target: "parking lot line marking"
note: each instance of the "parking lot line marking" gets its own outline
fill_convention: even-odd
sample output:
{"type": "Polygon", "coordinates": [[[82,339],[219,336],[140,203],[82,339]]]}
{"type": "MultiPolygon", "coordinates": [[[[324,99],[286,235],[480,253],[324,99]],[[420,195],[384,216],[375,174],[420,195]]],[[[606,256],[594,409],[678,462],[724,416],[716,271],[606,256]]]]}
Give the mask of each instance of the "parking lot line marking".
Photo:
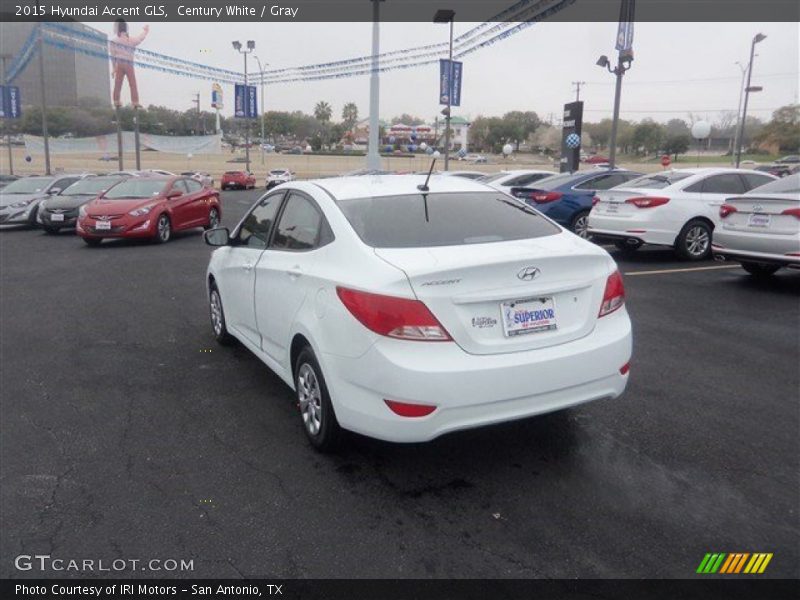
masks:
{"type": "Polygon", "coordinates": [[[655,270],[645,271],[631,271],[623,273],[625,276],[644,275],[651,275],[698,271],[719,270],[741,268],[738,264],[736,265],[710,266],[706,267],[685,268],[673,269],[655,270]]]}

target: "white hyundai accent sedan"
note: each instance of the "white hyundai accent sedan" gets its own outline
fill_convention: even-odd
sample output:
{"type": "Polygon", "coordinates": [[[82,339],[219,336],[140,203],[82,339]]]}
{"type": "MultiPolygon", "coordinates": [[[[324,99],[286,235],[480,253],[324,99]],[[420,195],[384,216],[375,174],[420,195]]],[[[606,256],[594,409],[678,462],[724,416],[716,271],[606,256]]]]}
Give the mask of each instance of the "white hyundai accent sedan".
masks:
{"type": "Polygon", "coordinates": [[[589,232],[595,241],[612,241],[623,251],[636,250],[644,244],[671,246],[680,257],[689,260],[700,260],[710,257],[713,229],[719,225],[719,208],[729,196],[739,195],[776,179],[771,175],[755,171],[726,168],[699,168],[695,169],[678,169],[646,175],[606,191],[598,192],[588,219],[589,232]]]}
{"type": "Polygon", "coordinates": [[[206,275],[213,333],[221,344],[236,338],[294,389],[306,434],[317,450],[332,450],[344,429],[397,443],[426,441],[452,431],[542,414],[593,400],[615,398],[624,391],[629,375],[631,326],[624,304],[623,282],[614,261],[604,250],[570,233],[531,208],[487,186],[462,178],[433,176],[426,187],[424,176],[392,175],[289,182],[260,198],[231,234],[224,227],[207,231],[205,241],[215,247],[206,275]]]}

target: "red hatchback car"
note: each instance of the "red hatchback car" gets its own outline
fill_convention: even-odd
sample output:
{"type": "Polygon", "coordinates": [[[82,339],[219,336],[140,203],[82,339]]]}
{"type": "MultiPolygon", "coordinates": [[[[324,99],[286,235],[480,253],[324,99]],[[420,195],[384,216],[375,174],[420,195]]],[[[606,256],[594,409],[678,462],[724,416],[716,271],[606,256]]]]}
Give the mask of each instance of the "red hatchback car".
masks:
{"type": "Polygon", "coordinates": [[[232,189],[254,189],[256,185],[256,179],[252,172],[241,171],[228,171],[223,174],[221,181],[221,190],[232,189]]]}
{"type": "Polygon", "coordinates": [[[77,234],[90,246],[99,245],[104,238],[148,238],[160,243],[169,242],[172,232],[199,227],[209,229],[218,225],[221,218],[221,208],[218,191],[203,186],[199,181],[185,177],[172,177],[154,176],[150,177],[135,177],[124,180],[110,188],[97,198],[81,207],[76,228],[77,234]]]}

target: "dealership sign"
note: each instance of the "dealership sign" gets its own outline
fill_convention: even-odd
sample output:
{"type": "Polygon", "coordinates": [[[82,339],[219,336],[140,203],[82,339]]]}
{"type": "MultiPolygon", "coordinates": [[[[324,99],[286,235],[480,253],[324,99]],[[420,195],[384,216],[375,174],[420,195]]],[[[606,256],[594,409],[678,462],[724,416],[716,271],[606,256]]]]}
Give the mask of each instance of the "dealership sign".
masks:
{"type": "Polygon", "coordinates": [[[0,118],[9,119],[18,119],[22,116],[21,105],[21,99],[19,87],[2,85],[0,88],[0,118]]]}
{"type": "Polygon", "coordinates": [[[583,102],[577,101],[565,105],[564,110],[562,126],[562,142],[560,166],[560,172],[572,172],[577,171],[579,167],[582,124],[583,102]]]}
{"type": "Polygon", "coordinates": [[[224,107],[223,100],[223,91],[221,85],[217,83],[212,84],[211,104],[212,108],[218,109],[222,109],[224,107]]]}

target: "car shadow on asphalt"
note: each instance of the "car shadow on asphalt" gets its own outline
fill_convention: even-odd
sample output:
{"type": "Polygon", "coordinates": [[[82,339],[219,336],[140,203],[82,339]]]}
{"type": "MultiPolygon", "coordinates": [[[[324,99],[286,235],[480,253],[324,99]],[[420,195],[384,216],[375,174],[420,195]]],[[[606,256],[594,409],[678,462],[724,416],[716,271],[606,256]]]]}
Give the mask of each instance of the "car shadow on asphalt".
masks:
{"type": "Polygon", "coordinates": [[[189,240],[193,240],[202,242],[202,237],[203,229],[198,228],[177,232],[173,232],[168,242],[164,244],[158,244],[151,239],[141,238],[110,238],[104,239],[103,243],[98,247],[93,248],[86,245],[84,249],[94,251],[112,248],[123,248],[157,246],[168,246],[174,244],[185,243],[189,240]]]}

